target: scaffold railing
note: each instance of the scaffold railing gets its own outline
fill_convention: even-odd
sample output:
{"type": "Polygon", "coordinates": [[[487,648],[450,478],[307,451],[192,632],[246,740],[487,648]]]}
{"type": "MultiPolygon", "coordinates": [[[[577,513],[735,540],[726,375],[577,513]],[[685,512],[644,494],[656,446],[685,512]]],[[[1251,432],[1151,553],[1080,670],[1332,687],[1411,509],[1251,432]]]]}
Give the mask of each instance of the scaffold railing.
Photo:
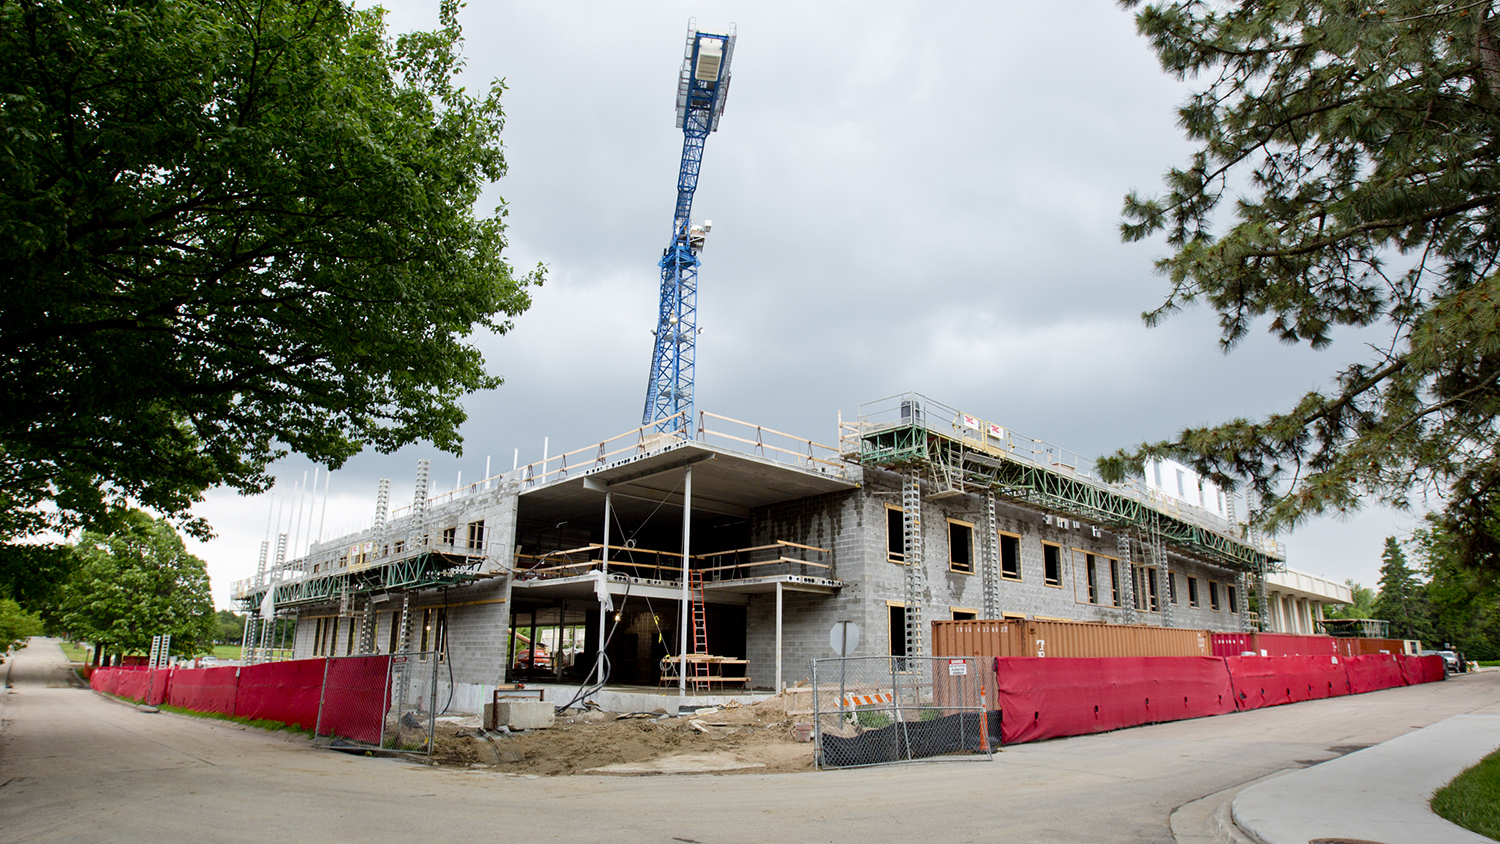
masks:
{"type": "Polygon", "coordinates": [[[1255,536],[1230,520],[1161,493],[1134,479],[1120,484],[1108,484],[1092,473],[1092,460],[1044,440],[1026,436],[977,415],[968,414],[919,393],[907,392],[862,405],[857,420],[840,420],[840,452],[845,459],[897,469],[917,464],[938,469],[942,479],[960,478],[976,492],[992,487],[1004,496],[1102,524],[1149,526],[1151,512],[1175,522],[1167,536],[1177,544],[1199,545],[1212,558],[1238,567],[1267,559],[1274,564],[1285,558],[1283,548],[1273,539],[1255,536]]]}

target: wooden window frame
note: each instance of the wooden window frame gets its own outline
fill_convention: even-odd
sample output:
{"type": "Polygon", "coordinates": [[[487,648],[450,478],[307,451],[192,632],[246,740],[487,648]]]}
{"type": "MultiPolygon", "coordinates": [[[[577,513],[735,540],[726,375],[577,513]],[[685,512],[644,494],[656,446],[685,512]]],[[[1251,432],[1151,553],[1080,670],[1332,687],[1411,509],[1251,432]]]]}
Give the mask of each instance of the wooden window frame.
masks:
{"type": "Polygon", "coordinates": [[[1022,535],[999,530],[997,536],[999,555],[997,562],[1000,567],[1000,579],[1016,582],[1024,582],[1021,548],[1022,535]],[[1014,541],[1016,570],[1013,574],[1007,572],[1004,567],[1006,542],[1007,538],[1014,541]]]}
{"type": "Polygon", "coordinates": [[[950,571],[972,575],[975,571],[975,548],[974,539],[975,527],[973,523],[957,519],[945,518],[947,525],[949,553],[948,566],[950,571]],[[968,559],[965,567],[958,567],[954,558],[954,527],[963,529],[967,531],[967,553],[968,559]]]}
{"type": "Polygon", "coordinates": [[[905,547],[904,508],[885,503],[886,519],[885,531],[886,535],[886,558],[888,562],[899,565],[905,565],[907,556],[905,547]],[[895,513],[901,524],[902,543],[900,552],[894,552],[891,546],[892,532],[891,534],[891,513],[895,513]]]}
{"type": "Polygon", "coordinates": [[[949,606],[950,618],[957,621],[969,621],[978,620],[979,614],[979,610],[975,608],[955,606],[949,606]],[[961,614],[965,616],[964,618],[958,618],[961,614]]]}
{"type": "Polygon", "coordinates": [[[1058,543],[1041,540],[1043,563],[1043,584],[1048,587],[1060,589],[1064,587],[1063,580],[1063,565],[1062,556],[1063,546],[1058,543]],[[1047,549],[1052,548],[1056,550],[1056,572],[1057,576],[1054,580],[1048,576],[1047,549]]]}
{"type": "Polygon", "coordinates": [[[1209,602],[1211,611],[1217,612],[1221,611],[1218,589],[1219,584],[1215,581],[1208,581],[1209,589],[1209,602]]]}
{"type": "Polygon", "coordinates": [[[1226,584],[1227,609],[1231,613],[1238,613],[1237,587],[1233,584],[1226,584]]]}
{"type": "Polygon", "coordinates": [[[1075,596],[1075,603],[1091,606],[1098,606],[1099,588],[1098,555],[1082,547],[1070,547],[1068,550],[1074,572],[1073,580],[1075,596]],[[1090,571],[1091,563],[1093,567],[1092,575],[1090,571]]]}
{"type": "Polygon", "coordinates": [[[1095,555],[1106,562],[1109,570],[1111,594],[1111,601],[1106,605],[1116,608],[1123,608],[1120,593],[1120,568],[1118,559],[1104,555],[1095,555]]]}
{"type": "Polygon", "coordinates": [[[1201,603],[1201,594],[1198,585],[1198,578],[1190,575],[1187,576],[1188,604],[1189,608],[1199,608],[1201,603]]]}
{"type": "Polygon", "coordinates": [[[467,528],[467,550],[483,550],[485,537],[485,521],[482,519],[474,522],[468,523],[467,528]]]}

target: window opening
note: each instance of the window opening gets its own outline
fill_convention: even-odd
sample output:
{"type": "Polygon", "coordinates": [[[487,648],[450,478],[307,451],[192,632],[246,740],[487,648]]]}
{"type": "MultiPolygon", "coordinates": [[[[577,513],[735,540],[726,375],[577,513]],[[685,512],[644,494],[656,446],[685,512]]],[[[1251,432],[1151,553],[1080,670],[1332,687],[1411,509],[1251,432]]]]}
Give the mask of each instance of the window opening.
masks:
{"type": "Polygon", "coordinates": [[[1001,564],[1001,577],[1018,581],[1022,579],[1020,547],[1020,537],[1016,535],[1001,533],[999,537],[1001,564]]]}
{"type": "Polygon", "coordinates": [[[456,542],[456,526],[443,529],[441,537],[441,544],[447,546],[453,546],[456,542]]]}
{"type": "Polygon", "coordinates": [[[1220,610],[1218,583],[1211,581],[1209,583],[1209,592],[1210,606],[1211,610],[1216,611],[1220,610]]]}
{"type": "Polygon", "coordinates": [[[1226,586],[1228,610],[1232,613],[1238,613],[1237,600],[1237,588],[1233,585],[1226,586]]]}
{"type": "Polygon", "coordinates": [[[906,559],[905,546],[904,511],[900,508],[887,505],[886,509],[887,521],[887,557],[890,562],[904,564],[906,559]]]}
{"type": "Polygon", "coordinates": [[[1062,582],[1061,569],[1061,546],[1043,542],[1044,584],[1051,586],[1061,586],[1062,582]]]}
{"type": "Polygon", "coordinates": [[[1086,554],[1087,599],[1089,604],[1098,604],[1098,589],[1096,565],[1096,557],[1092,554],[1086,554]]]}
{"type": "Polygon", "coordinates": [[[1200,603],[1198,580],[1195,576],[1187,576],[1187,583],[1189,607],[1199,607],[1200,603]]]}
{"type": "Polygon", "coordinates": [[[907,656],[905,631],[906,625],[906,607],[902,605],[888,605],[889,639],[889,652],[892,657],[892,671],[907,671],[907,661],[903,658],[907,656]]]}
{"type": "Polygon", "coordinates": [[[468,524],[467,548],[470,550],[480,550],[484,548],[485,524],[482,520],[468,524]]]}
{"type": "Polygon", "coordinates": [[[948,519],[949,535],[950,570],[966,573],[973,573],[972,549],[973,545],[972,539],[973,525],[948,519]]]}
{"type": "Polygon", "coordinates": [[[1115,607],[1121,607],[1119,566],[1117,560],[1109,559],[1109,569],[1111,585],[1111,604],[1115,607]]]}

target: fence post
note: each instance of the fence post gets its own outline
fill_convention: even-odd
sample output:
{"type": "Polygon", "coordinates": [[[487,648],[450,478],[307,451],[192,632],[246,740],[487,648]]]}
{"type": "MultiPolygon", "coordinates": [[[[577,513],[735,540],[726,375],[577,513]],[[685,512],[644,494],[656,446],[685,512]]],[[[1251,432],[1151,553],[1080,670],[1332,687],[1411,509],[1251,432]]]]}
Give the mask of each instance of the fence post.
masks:
{"type": "Polygon", "coordinates": [[[430,755],[434,750],[435,732],[436,719],[438,715],[436,704],[438,680],[438,652],[434,651],[430,660],[431,670],[430,699],[429,706],[429,726],[427,747],[430,755]]]}
{"type": "Polygon", "coordinates": [[[325,703],[329,671],[329,667],[332,660],[332,657],[325,657],[325,669],[323,678],[320,689],[320,697],[317,720],[314,733],[314,741],[321,733],[322,717],[325,703]]]}

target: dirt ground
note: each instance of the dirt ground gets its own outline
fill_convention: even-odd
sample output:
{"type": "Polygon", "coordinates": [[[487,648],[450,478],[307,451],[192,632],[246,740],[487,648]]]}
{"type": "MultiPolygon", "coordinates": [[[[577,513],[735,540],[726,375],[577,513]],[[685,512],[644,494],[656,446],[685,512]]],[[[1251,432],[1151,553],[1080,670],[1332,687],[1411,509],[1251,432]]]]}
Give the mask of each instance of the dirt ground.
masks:
{"type": "Polygon", "coordinates": [[[554,728],[505,733],[440,723],[432,758],[439,765],[488,768],[506,773],[547,776],[592,773],[635,775],[692,771],[722,773],[781,773],[813,770],[812,743],[794,740],[794,725],[811,721],[810,716],[787,716],[783,697],[775,697],[759,703],[680,716],[642,715],[622,716],[608,712],[571,710],[557,716],[554,728]],[[596,770],[614,765],[615,770],[596,770]]]}

